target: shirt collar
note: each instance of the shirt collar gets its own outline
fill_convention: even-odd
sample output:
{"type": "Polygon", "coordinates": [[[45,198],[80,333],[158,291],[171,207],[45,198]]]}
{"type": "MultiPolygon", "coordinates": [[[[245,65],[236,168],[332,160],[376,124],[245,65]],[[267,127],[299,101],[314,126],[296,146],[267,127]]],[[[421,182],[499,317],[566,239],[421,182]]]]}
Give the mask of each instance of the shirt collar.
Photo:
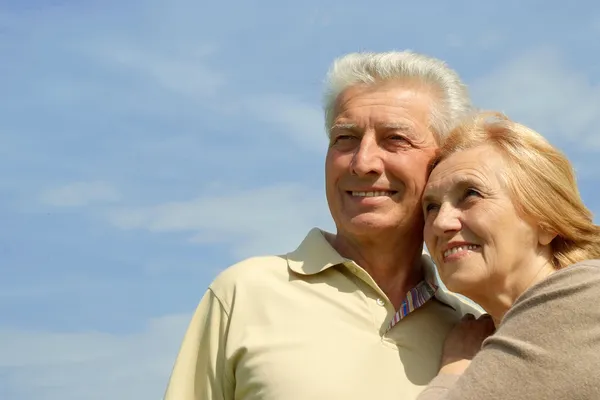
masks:
{"type": "Polygon", "coordinates": [[[297,249],[286,255],[288,266],[292,271],[302,275],[312,275],[317,274],[333,266],[345,263],[349,260],[341,256],[330,244],[325,237],[325,232],[317,228],[312,228],[297,249]]]}
{"type": "Polygon", "coordinates": [[[424,252],[422,259],[425,279],[435,290],[435,299],[457,311],[459,311],[463,314],[467,312],[478,315],[482,314],[484,311],[480,306],[462,296],[448,290],[442,282],[438,275],[436,266],[428,253],[424,252]]]}
{"type": "MultiPolygon", "coordinates": [[[[289,269],[296,273],[303,275],[314,275],[324,271],[333,266],[344,264],[353,263],[353,261],[342,257],[330,244],[325,237],[325,232],[318,228],[312,228],[297,249],[291,252],[286,255],[287,262],[289,269]]],[[[434,263],[428,253],[424,251],[421,258],[424,275],[424,280],[435,289],[435,298],[445,304],[456,310],[462,309],[466,306],[469,310],[473,308],[473,303],[467,301],[455,294],[447,290],[444,285],[440,282],[434,263]]]]}
{"type": "Polygon", "coordinates": [[[435,265],[432,260],[430,256],[427,252],[423,252],[421,259],[421,263],[424,275],[424,279],[432,288],[437,289],[440,285],[439,277],[438,277],[435,265]]]}
{"type": "MultiPolygon", "coordinates": [[[[306,275],[312,275],[317,274],[333,266],[354,261],[342,257],[331,245],[327,240],[325,234],[327,233],[318,228],[312,228],[297,249],[287,254],[287,259],[288,267],[293,271],[299,274],[306,275]]],[[[439,282],[437,277],[436,268],[428,254],[425,251],[422,256],[422,263],[424,274],[424,280],[429,283],[432,287],[440,287],[439,282]]]]}

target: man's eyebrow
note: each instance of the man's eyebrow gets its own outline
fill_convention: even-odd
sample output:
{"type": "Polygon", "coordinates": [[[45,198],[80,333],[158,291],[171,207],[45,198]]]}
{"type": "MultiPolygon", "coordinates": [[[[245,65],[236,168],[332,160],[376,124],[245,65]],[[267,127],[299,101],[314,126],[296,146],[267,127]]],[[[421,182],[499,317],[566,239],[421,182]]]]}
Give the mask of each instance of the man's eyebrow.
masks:
{"type": "Polygon", "coordinates": [[[386,129],[403,131],[404,132],[410,132],[414,131],[414,128],[409,124],[398,122],[388,122],[390,123],[386,123],[378,124],[378,127],[386,129]]]}
{"type": "Polygon", "coordinates": [[[331,130],[353,130],[357,129],[358,125],[354,123],[337,123],[333,125],[332,124],[331,130]]]}
{"type": "MultiPolygon", "coordinates": [[[[377,124],[378,128],[399,130],[401,131],[410,132],[414,130],[413,127],[409,124],[397,122],[391,122],[389,123],[385,123],[377,124]]],[[[335,123],[331,128],[331,130],[354,130],[358,129],[358,125],[354,123],[335,123]]]]}

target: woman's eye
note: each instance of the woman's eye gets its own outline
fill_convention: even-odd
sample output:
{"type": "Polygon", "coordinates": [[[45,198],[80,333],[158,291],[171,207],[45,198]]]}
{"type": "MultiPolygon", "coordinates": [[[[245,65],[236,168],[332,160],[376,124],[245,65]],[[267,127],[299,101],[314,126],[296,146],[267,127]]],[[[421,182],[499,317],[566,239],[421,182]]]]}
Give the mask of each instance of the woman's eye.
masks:
{"type": "Polygon", "coordinates": [[[427,213],[432,212],[438,208],[438,205],[437,205],[433,203],[429,203],[424,206],[425,213],[427,213]]]}
{"type": "Polygon", "coordinates": [[[466,198],[474,196],[479,197],[481,197],[481,195],[477,190],[473,189],[467,189],[465,192],[464,197],[466,198]]]}

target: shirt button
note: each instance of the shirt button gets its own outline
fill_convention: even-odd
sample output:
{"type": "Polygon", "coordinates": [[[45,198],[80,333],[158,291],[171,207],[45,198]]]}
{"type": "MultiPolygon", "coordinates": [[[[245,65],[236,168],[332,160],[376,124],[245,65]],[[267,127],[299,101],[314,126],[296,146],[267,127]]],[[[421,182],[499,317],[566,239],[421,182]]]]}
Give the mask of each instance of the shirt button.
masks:
{"type": "Polygon", "coordinates": [[[383,306],[385,305],[385,301],[383,299],[379,298],[377,298],[376,302],[379,306],[383,306]]]}

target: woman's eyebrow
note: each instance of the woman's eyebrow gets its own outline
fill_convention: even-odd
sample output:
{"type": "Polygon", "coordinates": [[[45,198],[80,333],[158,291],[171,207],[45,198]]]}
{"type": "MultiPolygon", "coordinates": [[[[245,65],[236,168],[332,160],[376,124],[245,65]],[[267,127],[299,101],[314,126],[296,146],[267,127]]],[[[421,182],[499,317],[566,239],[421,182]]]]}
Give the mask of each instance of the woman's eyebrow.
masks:
{"type": "Polygon", "coordinates": [[[434,202],[437,197],[432,193],[432,190],[430,190],[425,192],[422,198],[422,203],[430,203],[434,202]]]}
{"type": "MultiPolygon", "coordinates": [[[[480,187],[481,183],[469,176],[463,175],[453,179],[450,185],[445,188],[445,192],[451,192],[460,191],[470,187],[480,187]]],[[[435,193],[443,189],[438,187],[434,187],[430,189],[426,189],[424,193],[422,198],[422,202],[434,202],[438,197],[435,193]]]]}

